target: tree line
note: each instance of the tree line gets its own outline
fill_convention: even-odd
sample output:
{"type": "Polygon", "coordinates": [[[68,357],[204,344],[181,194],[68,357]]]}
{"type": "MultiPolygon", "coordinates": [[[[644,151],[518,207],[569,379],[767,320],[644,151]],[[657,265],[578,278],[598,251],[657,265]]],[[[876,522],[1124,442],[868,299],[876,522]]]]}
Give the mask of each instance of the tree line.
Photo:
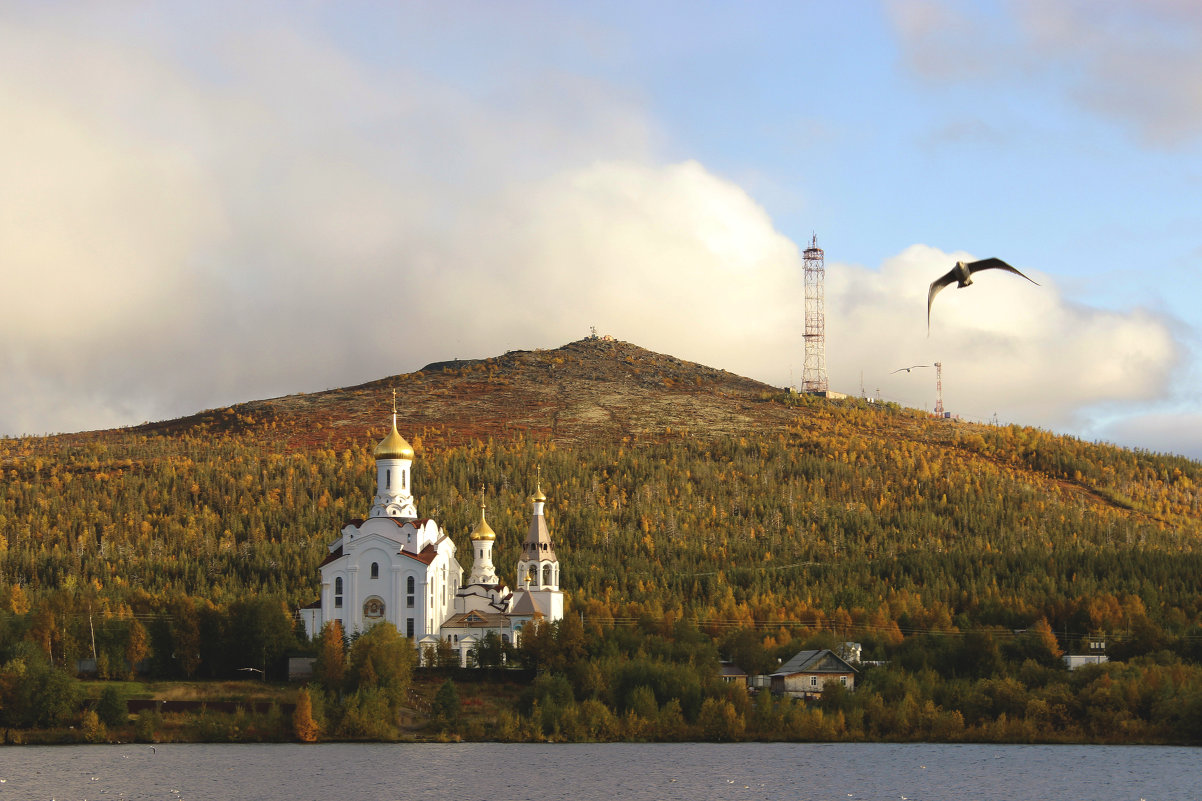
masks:
{"type": "MultiPolygon", "coordinates": [[[[510,585],[531,509],[526,500],[540,471],[551,529],[574,610],[606,631],[622,632],[622,622],[688,623],[718,640],[729,631],[753,631],[769,650],[823,634],[865,641],[867,659],[884,659],[910,641],[927,647],[986,631],[999,642],[1044,620],[1063,649],[1074,650],[1087,638],[1104,637],[1117,657],[1197,662],[1202,608],[1195,581],[1202,565],[1198,509],[1202,467],[1179,457],[1113,448],[1029,428],[947,424],[886,405],[826,402],[803,398],[763,400],[796,405],[795,423],[779,430],[716,435],[666,430],[591,444],[522,437],[425,447],[416,433],[413,478],[420,514],[437,518],[465,554],[483,486],[497,540],[493,559],[510,585]]],[[[250,421],[230,432],[122,433],[86,438],[0,438],[0,654],[73,671],[85,659],[103,676],[228,677],[247,667],[278,678],[288,649],[300,649],[291,614],[317,597],[317,565],[345,520],[366,514],[374,485],[372,441],[289,449],[250,421]]],[[[624,715],[623,702],[608,699],[607,708],[624,715]]]]}

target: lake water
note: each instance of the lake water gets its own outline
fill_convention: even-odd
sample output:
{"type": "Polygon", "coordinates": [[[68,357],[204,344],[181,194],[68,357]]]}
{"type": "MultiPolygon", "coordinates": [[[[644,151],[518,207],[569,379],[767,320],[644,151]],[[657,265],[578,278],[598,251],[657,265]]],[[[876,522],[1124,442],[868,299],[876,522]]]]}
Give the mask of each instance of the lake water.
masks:
{"type": "Polygon", "coordinates": [[[283,800],[292,801],[447,799],[470,801],[514,799],[619,799],[623,801],[787,799],[886,801],[1095,800],[1193,801],[1202,797],[1202,750],[1176,747],[880,744],[612,744],[578,745],[445,744],[399,745],[182,745],[0,747],[0,799],[75,801],[86,799],[161,799],[165,801],[283,800]]]}

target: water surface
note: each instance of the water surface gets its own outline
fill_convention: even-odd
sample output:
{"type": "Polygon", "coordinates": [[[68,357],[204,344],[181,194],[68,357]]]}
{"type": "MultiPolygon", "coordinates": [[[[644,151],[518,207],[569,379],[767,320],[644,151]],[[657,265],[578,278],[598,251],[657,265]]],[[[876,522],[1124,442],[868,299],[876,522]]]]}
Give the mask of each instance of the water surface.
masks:
{"type": "Polygon", "coordinates": [[[1165,801],[1202,799],[1202,752],[1191,748],[1123,746],[1023,746],[895,744],[603,744],[577,745],[459,744],[386,745],[179,745],[60,746],[12,746],[0,748],[0,799],[73,801],[77,799],[161,799],[165,801],[219,801],[241,799],[278,799],[290,801],[453,799],[460,801],[519,799],[621,799],[627,801],[758,799],[790,799],[888,801],[983,801],[1024,799],[1165,801]]]}

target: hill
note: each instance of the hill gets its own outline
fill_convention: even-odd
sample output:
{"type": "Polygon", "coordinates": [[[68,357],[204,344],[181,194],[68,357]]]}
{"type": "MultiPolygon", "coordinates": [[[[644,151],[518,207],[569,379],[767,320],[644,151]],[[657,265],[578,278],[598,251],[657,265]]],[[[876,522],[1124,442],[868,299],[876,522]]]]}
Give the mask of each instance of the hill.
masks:
{"type": "Polygon", "coordinates": [[[133,429],[137,433],[152,435],[209,432],[234,432],[257,439],[272,430],[291,448],[355,445],[380,434],[396,389],[397,412],[405,430],[433,444],[456,445],[476,439],[508,438],[517,434],[564,442],[617,441],[626,436],[672,428],[691,428],[708,433],[733,433],[760,424],[783,425],[789,417],[781,407],[763,404],[764,398],[780,391],[756,381],[610,339],[589,338],[553,350],[511,351],[499,357],[432,363],[413,373],[394,376],[352,387],[253,402],[133,429]]]}
{"type": "MultiPolygon", "coordinates": [[[[341,524],[368,509],[374,474],[373,446],[385,432],[395,388],[402,429],[416,450],[412,476],[419,513],[437,518],[470,561],[468,538],[483,490],[496,540],[493,559],[510,585],[538,471],[570,611],[558,625],[532,627],[512,658],[541,675],[506,700],[470,698],[479,714],[454,725],[470,739],[714,739],[1131,742],[1202,742],[1201,465],[1188,460],[1092,444],[1031,428],[957,423],[887,404],[797,396],[728,373],[613,341],[585,340],[556,349],[440,364],[356,387],[252,402],[132,429],[0,442],[0,727],[18,740],[41,728],[48,742],[102,738],[98,712],[109,684],[91,702],[62,670],[94,655],[99,678],[235,679],[253,669],[280,678],[299,643],[291,611],[317,597],[317,567],[341,524]],[[862,658],[889,664],[862,672],[851,695],[834,684],[816,704],[749,695],[718,678],[719,652],[754,673],[769,671],[802,648],[836,647],[848,639],[863,643],[862,658]],[[1058,656],[1101,639],[1113,664],[1068,673],[1058,656]]],[[[327,738],[395,737],[376,688],[329,684],[311,700],[327,738]]],[[[278,709],[252,721],[245,713],[172,721],[146,713],[110,734],[154,739],[190,725],[201,739],[289,738],[278,709]]]]}
{"type": "Polygon", "coordinates": [[[366,509],[372,484],[370,448],[383,435],[395,388],[402,430],[418,450],[414,479],[421,513],[435,516],[465,546],[481,486],[489,499],[498,566],[511,566],[526,523],[526,496],[540,467],[567,586],[578,609],[611,616],[693,617],[717,625],[887,627],[898,632],[979,625],[1025,626],[1044,616],[1058,632],[1128,631],[1136,619],[1181,633],[1197,626],[1202,612],[1196,590],[1202,549],[1199,501],[1202,467],[1189,460],[1092,444],[1030,428],[953,423],[892,405],[794,396],[745,378],[615,341],[588,338],[553,350],[517,351],[493,358],[431,364],[419,371],[343,389],[257,401],[137,428],[51,437],[0,440],[0,590],[78,607],[79,603],[150,609],[178,596],[227,603],[250,594],[275,594],[298,606],[316,597],[316,566],[341,523],[366,509]]]}

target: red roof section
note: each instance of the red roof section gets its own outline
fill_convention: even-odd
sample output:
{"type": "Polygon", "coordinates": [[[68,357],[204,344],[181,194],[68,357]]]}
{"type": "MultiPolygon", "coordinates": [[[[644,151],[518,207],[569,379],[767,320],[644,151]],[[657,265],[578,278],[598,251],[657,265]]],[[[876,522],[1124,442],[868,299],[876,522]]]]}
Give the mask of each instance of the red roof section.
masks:
{"type": "Polygon", "coordinates": [[[320,563],[319,568],[324,566],[339,558],[343,555],[343,550],[340,545],[336,550],[331,553],[320,563]]]}
{"type": "Polygon", "coordinates": [[[403,550],[399,551],[400,555],[408,557],[427,565],[430,565],[438,555],[437,549],[432,545],[427,545],[421,552],[416,554],[403,550]]]}

